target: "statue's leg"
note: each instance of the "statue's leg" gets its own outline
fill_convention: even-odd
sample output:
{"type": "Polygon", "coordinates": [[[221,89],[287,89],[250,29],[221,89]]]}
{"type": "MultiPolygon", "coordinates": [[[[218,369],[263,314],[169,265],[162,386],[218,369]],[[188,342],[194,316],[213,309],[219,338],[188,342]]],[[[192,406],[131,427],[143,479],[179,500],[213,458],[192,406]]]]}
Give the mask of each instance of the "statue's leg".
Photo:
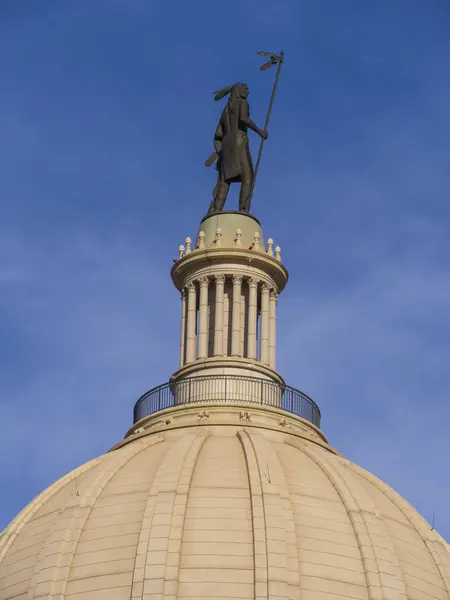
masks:
{"type": "Polygon", "coordinates": [[[215,198],[213,198],[210,204],[207,212],[207,216],[209,216],[215,212],[215,198]]]}
{"type": "Polygon", "coordinates": [[[252,162],[249,150],[248,142],[240,147],[241,153],[240,161],[241,165],[241,186],[239,200],[239,211],[249,213],[251,200],[250,196],[253,182],[254,174],[252,162]]]}
{"type": "Polygon", "coordinates": [[[222,210],[226,200],[228,194],[229,188],[229,184],[225,181],[224,176],[223,169],[219,168],[218,176],[216,186],[213,192],[214,200],[214,212],[218,212],[222,210]]]}
{"type": "Polygon", "coordinates": [[[215,199],[215,208],[214,212],[222,211],[224,205],[228,194],[229,188],[229,184],[224,181],[220,181],[218,184],[215,199]]]}
{"type": "Polygon", "coordinates": [[[208,216],[217,212],[221,211],[224,205],[228,192],[229,188],[229,184],[225,183],[223,178],[223,174],[219,169],[219,171],[215,188],[213,190],[213,199],[210,204],[207,214],[208,216]]]}

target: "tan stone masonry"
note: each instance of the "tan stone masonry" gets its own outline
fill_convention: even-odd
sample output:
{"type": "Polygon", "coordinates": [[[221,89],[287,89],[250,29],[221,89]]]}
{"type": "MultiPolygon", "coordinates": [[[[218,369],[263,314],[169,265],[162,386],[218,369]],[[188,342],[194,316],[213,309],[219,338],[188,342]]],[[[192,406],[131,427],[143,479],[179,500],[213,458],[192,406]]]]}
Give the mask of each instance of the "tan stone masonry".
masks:
{"type": "Polygon", "coordinates": [[[172,419],[148,418],[134,427],[126,439],[111,452],[76,470],[49,488],[18,516],[0,538],[0,600],[51,598],[80,600],[119,599],[180,599],[201,598],[341,600],[345,598],[380,599],[449,600],[450,565],[448,545],[403,499],[377,478],[344,459],[329,446],[321,433],[307,422],[274,408],[206,406],[202,407],[176,408],[165,411],[172,419]],[[178,426],[174,426],[176,413],[180,415],[178,426]]]}

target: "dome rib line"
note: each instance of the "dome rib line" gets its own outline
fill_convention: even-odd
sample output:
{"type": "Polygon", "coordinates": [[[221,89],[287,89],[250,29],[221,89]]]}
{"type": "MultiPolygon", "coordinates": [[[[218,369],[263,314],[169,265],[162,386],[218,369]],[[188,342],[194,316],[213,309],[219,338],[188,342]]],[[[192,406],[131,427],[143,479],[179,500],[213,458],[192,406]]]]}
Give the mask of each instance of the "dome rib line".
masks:
{"type": "Polygon", "coordinates": [[[166,565],[164,589],[164,596],[178,596],[178,588],[180,567],[181,563],[182,543],[184,536],[184,531],[186,514],[190,491],[194,474],[200,454],[207,440],[210,436],[209,432],[197,433],[187,453],[181,469],[178,481],[177,489],[174,508],[178,507],[178,512],[174,509],[170,525],[169,540],[174,539],[179,539],[181,544],[178,552],[174,553],[177,559],[175,564],[172,562],[166,561],[166,565]]]}
{"type": "Polygon", "coordinates": [[[97,500],[105,488],[115,475],[136,455],[163,439],[159,437],[143,442],[138,442],[135,447],[131,444],[127,452],[122,452],[117,455],[113,453],[105,455],[104,462],[112,463],[106,466],[106,470],[101,472],[83,493],[65,508],[69,510],[67,529],[73,532],[69,539],[58,540],[54,543],[59,544],[59,552],[52,554],[54,561],[53,566],[41,569],[41,562],[45,557],[47,545],[51,545],[51,537],[58,535],[59,529],[52,532],[48,542],[40,553],[30,585],[28,596],[29,600],[46,595],[50,598],[57,597],[64,597],[70,577],[70,573],[78,544],[85,525],[97,500]],[[66,566],[60,566],[64,555],[69,557],[66,566]],[[40,580],[44,576],[44,581],[40,580]]]}
{"type": "Polygon", "coordinates": [[[172,448],[168,447],[161,459],[153,475],[147,496],[141,524],[138,536],[138,539],[132,572],[132,585],[130,595],[131,597],[138,587],[143,588],[144,572],[148,550],[148,546],[151,523],[154,509],[154,497],[157,493],[157,488],[154,486],[159,474],[164,467],[167,456],[170,452],[172,448]],[[145,552],[141,551],[145,546],[145,552]]]}
{"type": "Polygon", "coordinates": [[[72,471],[58,480],[48,488],[42,492],[29,504],[21,511],[5,530],[0,538],[0,565],[8,550],[23,528],[32,518],[40,508],[68,483],[74,480],[78,476],[88,471],[102,462],[106,455],[103,455],[84,464],[72,471]]]}
{"type": "Polygon", "coordinates": [[[282,596],[288,598],[293,598],[300,585],[299,570],[299,562],[294,518],[289,496],[289,492],[283,469],[275,449],[267,440],[253,431],[245,429],[244,435],[249,439],[258,470],[264,516],[264,520],[267,554],[267,569],[268,597],[282,596]],[[280,564],[280,555],[284,557],[284,564],[280,564]],[[280,530],[284,533],[281,541],[279,536],[280,530]],[[271,561],[271,554],[275,555],[271,561]],[[270,498],[270,502],[266,501],[270,498]]]}
{"type": "Polygon", "coordinates": [[[435,549],[435,544],[446,549],[446,543],[436,531],[425,527],[424,523],[428,524],[422,516],[418,518],[411,513],[411,509],[408,502],[394,490],[376,477],[348,460],[342,459],[346,468],[360,476],[386,496],[405,516],[419,536],[428,550],[444,583],[445,589],[450,597],[450,559],[447,554],[435,549]]]}
{"type": "MultiPolygon", "coordinates": [[[[265,438],[257,434],[252,430],[249,434],[253,441],[258,461],[260,456],[265,452],[266,463],[270,469],[271,474],[275,475],[271,482],[263,481],[263,494],[270,492],[269,487],[273,484],[277,486],[279,503],[281,509],[284,517],[284,522],[286,546],[286,553],[287,560],[285,570],[285,581],[288,587],[289,597],[294,599],[300,584],[300,565],[298,551],[298,542],[295,529],[295,522],[293,510],[290,498],[290,493],[282,465],[279,457],[273,444],[268,442],[265,438]]],[[[276,573],[272,574],[269,566],[269,583],[272,578],[276,580],[276,573]]],[[[270,525],[270,514],[267,519],[270,525]]]]}
{"type": "Polygon", "coordinates": [[[352,487],[347,483],[338,470],[325,456],[321,456],[307,448],[290,441],[288,443],[306,454],[323,472],[327,476],[340,498],[346,510],[356,538],[362,561],[367,588],[370,600],[378,600],[385,597],[389,597],[389,590],[395,589],[399,597],[407,600],[406,586],[391,537],[382,520],[378,519],[376,524],[380,529],[380,535],[390,542],[392,558],[398,574],[396,578],[397,588],[393,588],[385,584],[382,579],[382,570],[380,566],[380,558],[365,514],[368,510],[368,505],[374,515],[378,516],[377,508],[362,487],[358,490],[365,496],[365,508],[352,491],[352,487]],[[362,543],[366,537],[368,545],[362,543]],[[376,570],[370,565],[373,561],[376,570]]]}
{"type": "Polygon", "coordinates": [[[254,565],[254,594],[255,600],[268,600],[268,562],[267,527],[261,476],[260,467],[258,463],[254,446],[247,430],[237,431],[237,436],[241,444],[245,459],[248,479],[251,504],[253,545],[254,565]],[[264,567],[259,565],[264,564],[264,567]]]}
{"type": "Polygon", "coordinates": [[[155,589],[160,596],[168,595],[177,595],[177,583],[180,561],[183,527],[175,524],[179,521],[183,522],[188,498],[190,485],[198,456],[209,434],[193,432],[179,439],[175,442],[165,455],[156,472],[148,494],[139,536],[132,581],[132,593],[151,593],[155,589]],[[167,528],[167,537],[164,551],[166,559],[163,564],[154,565],[148,563],[147,558],[154,551],[150,548],[151,542],[161,538],[156,536],[157,528],[161,526],[167,528]],[[161,516],[169,514],[169,525],[158,525],[158,520],[161,516]],[[177,547],[169,553],[176,558],[175,562],[168,566],[169,544],[177,547]],[[155,510],[158,504],[164,504],[164,514],[155,510]],[[178,514],[177,510],[182,510],[183,516],[178,514]]]}

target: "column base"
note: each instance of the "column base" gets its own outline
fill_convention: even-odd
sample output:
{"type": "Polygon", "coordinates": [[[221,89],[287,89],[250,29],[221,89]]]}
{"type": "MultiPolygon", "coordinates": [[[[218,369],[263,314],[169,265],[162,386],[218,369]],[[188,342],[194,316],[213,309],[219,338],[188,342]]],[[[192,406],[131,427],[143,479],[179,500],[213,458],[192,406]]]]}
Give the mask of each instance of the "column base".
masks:
{"type": "Polygon", "coordinates": [[[285,383],[279,372],[273,369],[268,365],[252,359],[232,356],[214,356],[203,359],[198,359],[185,365],[173,373],[170,381],[175,381],[185,377],[196,377],[212,375],[228,375],[254,377],[270,380],[284,385],[285,383]]]}
{"type": "Polygon", "coordinates": [[[257,361],[235,357],[213,357],[198,361],[185,365],[173,374],[170,381],[175,405],[188,403],[209,401],[216,402],[252,402],[275,406],[280,406],[285,384],[280,374],[269,367],[257,361]]]}

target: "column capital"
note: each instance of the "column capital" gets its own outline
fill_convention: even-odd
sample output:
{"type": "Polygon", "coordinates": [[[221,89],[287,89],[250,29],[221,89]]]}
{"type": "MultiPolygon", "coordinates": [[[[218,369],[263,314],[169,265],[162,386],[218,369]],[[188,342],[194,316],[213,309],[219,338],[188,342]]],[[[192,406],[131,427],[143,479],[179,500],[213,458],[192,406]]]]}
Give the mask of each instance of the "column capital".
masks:
{"type": "Polygon", "coordinates": [[[261,282],[260,285],[262,292],[269,292],[270,290],[269,284],[265,282],[261,282]]]}
{"type": "Polygon", "coordinates": [[[272,288],[270,291],[270,299],[277,301],[278,299],[278,294],[276,290],[272,288]]]}
{"type": "Polygon", "coordinates": [[[259,283],[260,283],[260,280],[254,277],[251,277],[248,281],[249,288],[257,288],[259,283]]]}
{"type": "Polygon", "coordinates": [[[196,287],[195,282],[192,281],[186,285],[186,290],[187,288],[188,292],[191,292],[196,290],[196,287]]]}
{"type": "Polygon", "coordinates": [[[235,284],[241,284],[243,279],[243,276],[241,275],[233,275],[232,280],[234,285],[235,284]]]}
{"type": "Polygon", "coordinates": [[[199,279],[199,280],[200,287],[208,287],[210,282],[210,278],[208,276],[204,276],[199,279]]]}
{"type": "Polygon", "coordinates": [[[186,297],[186,290],[187,289],[183,288],[180,293],[181,298],[183,301],[186,297]]]}
{"type": "Polygon", "coordinates": [[[214,275],[216,284],[224,284],[226,279],[226,276],[223,274],[214,275]]]}

